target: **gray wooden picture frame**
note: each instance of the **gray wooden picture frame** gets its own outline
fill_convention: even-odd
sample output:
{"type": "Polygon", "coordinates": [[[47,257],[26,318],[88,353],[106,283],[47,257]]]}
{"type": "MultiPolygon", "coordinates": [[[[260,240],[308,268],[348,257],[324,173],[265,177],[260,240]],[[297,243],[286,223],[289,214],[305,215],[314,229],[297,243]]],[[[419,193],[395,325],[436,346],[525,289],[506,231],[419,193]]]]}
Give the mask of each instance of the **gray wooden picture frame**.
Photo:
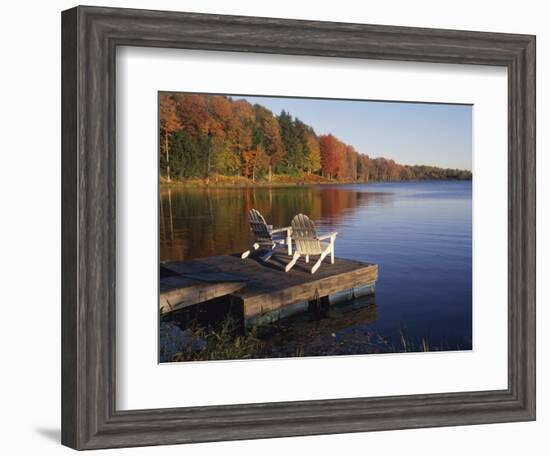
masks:
{"type": "Polygon", "coordinates": [[[306,435],[535,420],[535,36],[382,26],[91,7],[78,7],[62,12],[62,443],[76,449],[88,449],[306,435]],[[117,46],[137,46],[390,60],[502,66],[508,69],[508,256],[508,388],[503,390],[328,400],[122,411],[115,409],[115,329],[115,51],[117,46]]]}

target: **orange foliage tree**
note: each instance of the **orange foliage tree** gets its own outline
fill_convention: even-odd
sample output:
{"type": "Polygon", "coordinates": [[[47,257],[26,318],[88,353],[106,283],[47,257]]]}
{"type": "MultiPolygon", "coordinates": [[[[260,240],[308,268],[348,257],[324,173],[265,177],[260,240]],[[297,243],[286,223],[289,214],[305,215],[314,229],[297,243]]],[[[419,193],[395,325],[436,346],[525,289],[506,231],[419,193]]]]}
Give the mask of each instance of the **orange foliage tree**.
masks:
{"type": "Polygon", "coordinates": [[[257,149],[244,151],[242,154],[242,172],[243,176],[249,178],[254,182],[256,181],[256,177],[260,174],[264,173],[268,169],[270,161],[268,156],[265,152],[262,147],[258,147],[257,149]]]}
{"type": "Polygon", "coordinates": [[[337,175],[340,163],[340,155],[339,157],[340,147],[339,142],[336,137],[331,134],[319,136],[320,157],[322,174],[330,179],[337,175]]]}
{"type": "Polygon", "coordinates": [[[177,104],[173,97],[167,93],[160,93],[160,107],[159,111],[160,127],[160,135],[162,144],[161,146],[164,150],[166,165],[166,172],[167,180],[170,181],[170,158],[169,154],[170,148],[170,140],[175,133],[183,126],[176,112],[177,104]]]}

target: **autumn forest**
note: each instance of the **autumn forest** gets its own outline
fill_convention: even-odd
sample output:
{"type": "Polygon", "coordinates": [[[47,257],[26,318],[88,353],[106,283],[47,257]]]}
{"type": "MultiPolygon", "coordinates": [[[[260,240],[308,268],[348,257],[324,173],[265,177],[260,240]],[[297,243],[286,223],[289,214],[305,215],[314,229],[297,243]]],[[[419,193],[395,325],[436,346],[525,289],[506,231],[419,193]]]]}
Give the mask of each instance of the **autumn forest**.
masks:
{"type": "Polygon", "coordinates": [[[353,145],[347,144],[332,134],[317,134],[312,127],[284,111],[277,115],[259,104],[252,105],[247,101],[226,96],[179,93],[159,93],[160,143],[160,173],[162,182],[199,180],[206,181],[233,178],[243,182],[354,182],[442,179],[471,179],[471,171],[416,165],[402,165],[389,158],[379,157],[374,158],[355,149],[353,145]]]}

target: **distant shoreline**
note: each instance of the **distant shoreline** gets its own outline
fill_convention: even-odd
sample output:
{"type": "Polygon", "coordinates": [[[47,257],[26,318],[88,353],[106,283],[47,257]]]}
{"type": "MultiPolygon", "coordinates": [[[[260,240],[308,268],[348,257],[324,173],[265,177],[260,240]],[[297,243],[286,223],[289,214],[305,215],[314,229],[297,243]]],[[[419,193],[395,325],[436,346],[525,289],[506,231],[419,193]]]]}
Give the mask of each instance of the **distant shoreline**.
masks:
{"type": "Polygon", "coordinates": [[[170,182],[161,177],[160,184],[161,188],[177,187],[182,188],[191,188],[195,187],[206,188],[262,188],[299,187],[303,187],[323,185],[339,185],[362,184],[390,182],[396,183],[415,182],[430,182],[439,181],[443,182],[454,181],[472,181],[472,179],[444,178],[434,179],[381,180],[357,181],[359,180],[331,180],[314,176],[319,179],[290,178],[286,176],[282,179],[278,179],[279,176],[275,176],[272,182],[265,181],[255,182],[251,180],[240,176],[230,177],[225,176],[211,179],[171,180],[170,182]]]}

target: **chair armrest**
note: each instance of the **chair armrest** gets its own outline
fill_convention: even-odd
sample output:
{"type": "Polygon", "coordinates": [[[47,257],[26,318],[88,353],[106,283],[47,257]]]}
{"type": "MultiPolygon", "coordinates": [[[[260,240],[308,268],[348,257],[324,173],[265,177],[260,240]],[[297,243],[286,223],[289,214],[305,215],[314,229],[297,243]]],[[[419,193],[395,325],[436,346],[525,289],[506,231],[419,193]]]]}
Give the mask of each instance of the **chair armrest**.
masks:
{"type": "Polygon", "coordinates": [[[317,237],[318,240],[322,240],[330,238],[335,239],[338,233],[339,232],[332,232],[324,235],[318,236],[317,237]]]}
{"type": "Polygon", "coordinates": [[[281,232],[286,231],[291,231],[292,229],[292,227],[285,227],[281,228],[273,229],[272,232],[273,233],[281,232]]]}

